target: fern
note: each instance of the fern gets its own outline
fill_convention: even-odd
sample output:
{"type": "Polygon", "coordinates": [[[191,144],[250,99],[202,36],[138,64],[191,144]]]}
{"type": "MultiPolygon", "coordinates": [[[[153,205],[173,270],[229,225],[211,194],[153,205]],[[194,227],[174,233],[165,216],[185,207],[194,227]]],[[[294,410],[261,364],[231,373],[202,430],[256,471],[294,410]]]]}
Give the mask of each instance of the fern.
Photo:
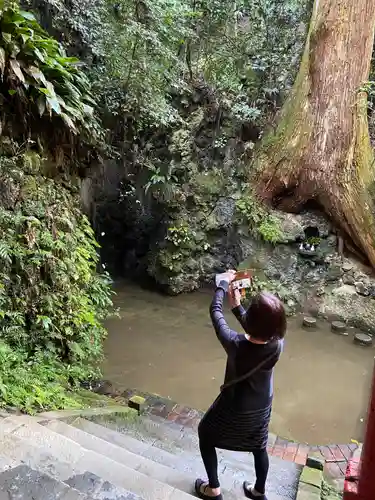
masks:
{"type": "MultiPolygon", "coordinates": [[[[6,79],[9,86],[7,91],[9,103],[13,110],[21,110],[20,123],[26,120],[28,115],[34,116],[59,118],[61,126],[66,128],[71,134],[79,134],[83,129],[86,133],[86,138],[91,140],[98,140],[102,130],[94,112],[95,102],[91,93],[91,88],[89,80],[82,70],[77,58],[67,56],[63,47],[43,30],[32,13],[21,10],[13,1],[0,11],[0,69],[1,79],[6,79]]],[[[25,158],[30,168],[35,169],[38,165],[25,158]]]]}
{"type": "Polygon", "coordinates": [[[0,259],[8,264],[12,262],[11,255],[11,250],[8,245],[2,242],[0,242],[0,259]]]}

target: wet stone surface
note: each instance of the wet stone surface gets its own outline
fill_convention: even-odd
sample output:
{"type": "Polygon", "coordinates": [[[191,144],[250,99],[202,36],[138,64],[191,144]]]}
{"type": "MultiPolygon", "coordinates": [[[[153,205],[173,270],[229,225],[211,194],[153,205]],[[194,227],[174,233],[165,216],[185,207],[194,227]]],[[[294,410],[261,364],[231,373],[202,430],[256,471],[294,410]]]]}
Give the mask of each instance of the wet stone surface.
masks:
{"type": "Polygon", "coordinates": [[[307,316],[303,318],[303,326],[309,328],[315,327],[317,325],[317,321],[316,319],[312,317],[307,317],[307,316]]]}
{"type": "Polygon", "coordinates": [[[354,342],[359,345],[368,347],[372,346],[373,339],[372,336],[362,333],[356,333],[354,337],[354,342]]]}
{"type": "Polygon", "coordinates": [[[344,272],[348,272],[352,270],[353,268],[353,264],[350,262],[345,262],[342,267],[342,269],[344,272]]]}
{"type": "Polygon", "coordinates": [[[347,329],[347,325],[343,322],[337,321],[333,321],[331,324],[331,328],[332,332],[341,334],[345,334],[347,329]]]}
{"type": "MultiPolygon", "coordinates": [[[[91,420],[137,439],[142,435],[142,441],[150,445],[144,456],[152,457],[152,449],[154,458],[158,457],[157,462],[170,467],[177,471],[205,477],[204,469],[199,452],[199,443],[196,429],[178,424],[176,415],[187,415],[196,411],[176,404],[167,419],[163,419],[154,415],[145,415],[136,423],[132,425],[123,425],[95,417],[91,420]]],[[[252,455],[245,453],[233,452],[218,450],[220,480],[225,492],[225,498],[234,499],[242,493],[242,484],[244,480],[255,482],[255,475],[252,455]]],[[[295,500],[298,482],[302,466],[294,462],[283,461],[281,458],[270,456],[270,472],[268,486],[268,500],[295,500]]]]}
{"type": "MultiPolygon", "coordinates": [[[[138,431],[132,426],[126,426],[119,423],[113,428],[113,422],[97,422],[110,428],[122,429],[123,434],[138,437],[141,429],[143,434],[143,450],[139,450],[139,454],[178,471],[197,477],[206,477],[199,453],[199,445],[197,435],[197,426],[202,413],[185,406],[176,404],[169,400],[161,397],[149,396],[153,403],[148,406],[148,414],[138,420],[138,431]],[[166,416],[166,407],[170,412],[166,416]],[[184,420],[186,424],[177,423],[184,420]],[[145,436],[150,431],[151,436],[145,436]],[[196,415],[192,418],[187,418],[196,415]]],[[[296,484],[301,470],[309,458],[317,464],[315,468],[321,469],[324,464],[330,477],[336,481],[342,480],[346,471],[347,463],[357,446],[352,444],[343,445],[313,446],[301,444],[270,434],[267,448],[271,459],[271,476],[269,487],[269,500],[295,500],[295,488],[289,486],[296,484]]],[[[225,493],[225,498],[232,500],[229,490],[234,491],[236,496],[241,493],[242,480],[254,481],[253,457],[246,453],[231,452],[218,450],[219,468],[220,477],[225,493]]],[[[148,400],[147,393],[139,393],[144,397],[148,400]]],[[[129,392],[129,397],[134,393],[129,392]]]]}
{"type": "Polygon", "coordinates": [[[356,282],[354,285],[356,290],[358,294],[366,297],[370,295],[370,287],[364,283],[362,282],[356,282]]]}
{"type": "Polygon", "coordinates": [[[31,500],[35,499],[42,500],[49,500],[57,498],[65,498],[71,500],[85,499],[78,491],[73,491],[65,484],[56,480],[49,476],[33,469],[26,465],[21,465],[8,470],[0,474],[0,498],[15,500],[31,500]]]}

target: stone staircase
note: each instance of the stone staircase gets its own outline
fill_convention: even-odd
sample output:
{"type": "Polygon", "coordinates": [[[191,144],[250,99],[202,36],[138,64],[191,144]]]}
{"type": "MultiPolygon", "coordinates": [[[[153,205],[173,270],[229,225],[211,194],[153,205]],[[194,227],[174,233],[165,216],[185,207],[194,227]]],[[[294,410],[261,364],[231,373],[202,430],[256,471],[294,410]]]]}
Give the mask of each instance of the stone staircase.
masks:
{"type": "MultiPolygon", "coordinates": [[[[206,477],[200,460],[196,433],[173,422],[168,422],[152,415],[138,417],[137,412],[124,414],[112,409],[97,412],[93,411],[83,415],[73,411],[40,415],[36,417],[8,415],[4,414],[0,420],[0,500],[86,500],[90,499],[105,500],[193,500],[193,484],[196,477],[206,477]]],[[[219,467],[225,500],[244,498],[242,491],[242,480],[254,480],[252,457],[248,454],[219,451],[219,467]]],[[[270,456],[271,464],[268,487],[268,500],[295,500],[302,466],[270,456]]]]}

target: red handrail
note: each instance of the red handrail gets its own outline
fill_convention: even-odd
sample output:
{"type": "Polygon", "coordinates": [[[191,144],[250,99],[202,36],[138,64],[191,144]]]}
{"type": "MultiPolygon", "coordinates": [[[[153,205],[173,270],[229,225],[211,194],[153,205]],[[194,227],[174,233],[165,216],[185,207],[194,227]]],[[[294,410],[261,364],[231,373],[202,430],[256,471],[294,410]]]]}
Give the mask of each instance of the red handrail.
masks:
{"type": "Polygon", "coordinates": [[[361,457],[359,458],[354,458],[349,462],[348,467],[343,499],[346,500],[375,500],[375,367],[374,365],[368,411],[366,429],[361,457]]]}
{"type": "Polygon", "coordinates": [[[358,486],[358,496],[359,500],[375,500],[375,368],[374,366],[373,378],[369,404],[366,430],[360,464],[358,486]]]}

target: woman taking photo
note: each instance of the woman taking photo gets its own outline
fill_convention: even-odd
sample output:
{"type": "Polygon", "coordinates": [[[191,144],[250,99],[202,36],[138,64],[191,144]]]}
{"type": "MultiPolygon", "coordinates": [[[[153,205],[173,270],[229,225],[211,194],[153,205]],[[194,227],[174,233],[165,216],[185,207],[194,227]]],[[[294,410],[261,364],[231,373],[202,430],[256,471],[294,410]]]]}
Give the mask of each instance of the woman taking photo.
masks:
{"type": "Polygon", "coordinates": [[[220,276],[220,282],[216,290],[210,309],[211,318],[217,336],[227,354],[227,363],[224,383],[220,394],[202,419],[198,429],[201,456],[208,476],[208,481],[197,479],[195,489],[199,498],[222,500],[218,472],[218,464],[216,448],[234,451],[252,452],[254,458],[256,481],[254,486],[245,481],[243,487],[246,498],[258,500],[266,500],[265,487],[269,466],[267,450],[268,430],[271,414],[273,391],[273,369],[279,358],[286,329],[286,317],[284,307],[278,298],[269,293],[261,293],[254,297],[247,311],[242,307],[240,291],[231,289],[231,283],[235,278],[235,271],[229,271],[220,276]],[[228,290],[232,311],[246,333],[239,334],[230,329],[223,315],[223,299],[228,290]]]}

